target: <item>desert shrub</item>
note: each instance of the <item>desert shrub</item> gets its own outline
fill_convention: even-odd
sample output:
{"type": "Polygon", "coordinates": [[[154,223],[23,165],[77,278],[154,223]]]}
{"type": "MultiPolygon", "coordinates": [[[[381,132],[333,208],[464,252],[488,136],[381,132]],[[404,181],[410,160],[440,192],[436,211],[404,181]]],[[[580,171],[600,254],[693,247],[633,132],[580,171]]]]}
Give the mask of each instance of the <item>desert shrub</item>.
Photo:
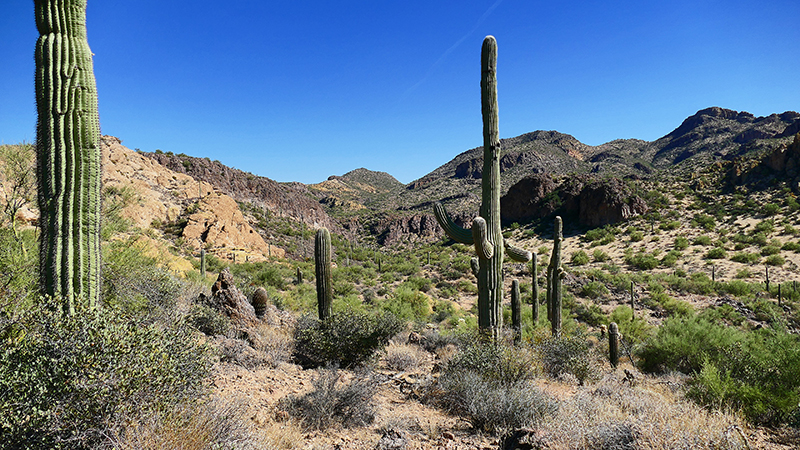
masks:
{"type": "Polygon", "coordinates": [[[689,243],[688,239],[682,236],[679,236],[675,238],[673,245],[674,249],[679,250],[679,251],[688,248],[689,244],[689,243]]]}
{"type": "Polygon", "coordinates": [[[400,285],[394,292],[390,299],[389,299],[381,305],[385,310],[390,312],[399,319],[406,321],[427,321],[433,312],[432,309],[431,300],[429,296],[417,290],[412,289],[405,285],[400,285]]]}
{"type": "Polygon", "coordinates": [[[573,253],[570,260],[572,264],[577,266],[584,265],[589,263],[589,257],[585,251],[580,250],[574,253],[573,253]]]}
{"type": "Polygon", "coordinates": [[[764,262],[766,265],[775,266],[781,266],[785,264],[785,260],[782,256],[778,255],[771,255],[766,258],[764,262]]]}
{"type": "Polygon", "coordinates": [[[405,371],[419,366],[424,360],[424,355],[420,348],[414,345],[406,344],[400,344],[390,343],[386,349],[386,355],[383,357],[387,367],[392,370],[405,371]]]}
{"type": "Polygon", "coordinates": [[[278,408],[283,410],[293,417],[299,419],[308,427],[321,430],[337,424],[347,427],[368,425],[374,421],[375,413],[374,395],[377,390],[377,383],[374,378],[367,374],[359,374],[350,382],[342,386],[338,370],[334,365],[326,368],[321,368],[313,382],[313,387],[311,391],[301,396],[288,396],[279,402],[278,408]]]}
{"type": "Polygon", "coordinates": [[[762,232],[758,232],[752,235],[752,243],[760,247],[764,246],[768,244],[768,238],[766,233],[762,232]]]}
{"type": "Polygon", "coordinates": [[[742,340],[742,334],[734,329],[713,324],[705,319],[691,316],[669,318],[659,327],[654,337],[646,341],[644,345],[638,349],[637,354],[640,368],[647,372],[665,373],[673,370],[688,374],[699,372],[702,368],[704,359],[719,360],[722,356],[723,349],[731,347],[733,343],[742,340]]]}
{"type": "Polygon", "coordinates": [[[533,427],[541,423],[543,419],[557,410],[557,402],[544,394],[528,380],[506,382],[484,378],[479,373],[472,371],[457,371],[444,373],[438,380],[437,387],[441,393],[436,402],[450,413],[464,416],[476,431],[494,433],[525,427],[533,427]]]}
{"type": "Polygon", "coordinates": [[[712,244],[711,238],[709,236],[705,235],[701,235],[697,237],[696,237],[693,242],[694,245],[699,245],[708,246],[712,244]]]}
{"type": "Polygon", "coordinates": [[[573,310],[572,312],[576,319],[592,326],[598,326],[607,322],[607,316],[598,305],[594,304],[586,305],[582,304],[578,304],[573,310]]]}
{"type": "Polygon", "coordinates": [[[642,231],[638,230],[632,230],[630,233],[629,237],[631,242],[639,242],[643,240],[644,239],[644,235],[642,231]]]}
{"type": "Polygon", "coordinates": [[[796,242],[788,241],[781,246],[781,250],[791,251],[796,252],[800,252],[800,243],[796,242]]]}
{"type": "Polygon", "coordinates": [[[694,312],[694,310],[690,304],[684,301],[671,297],[664,292],[654,293],[651,294],[651,299],[657,304],[662,307],[668,316],[691,316],[694,312]]]}
{"type": "Polygon", "coordinates": [[[756,263],[760,260],[760,256],[756,253],[742,252],[738,252],[729,258],[733,261],[741,263],[750,264],[756,263]]]}
{"type": "Polygon", "coordinates": [[[625,342],[629,344],[637,344],[643,341],[650,336],[653,328],[641,315],[635,316],[633,311],[628,305],[620,305],[613,310],[608,320],[609,323],[614,322],[618,324],[619,330],[623,337],[625,342]]]}
{"type": "Polygon", "coordinates": [[[671,250],[667,252],[661,260],[661,265],[668,267],[674,267],[681,255],[681,252],[677,250],[671,250]]]}
{"type": "Polygon", "coordinates": [[[209,336],[222,335],[227,335],[231,327],[230,320],[220,312],[206,305],[197,304],[194,305],[185,319],[187,323],[199,331],[209,336]]]}
{"type": "Polygon", "coordinates": [[[779,328],[763,328],[750,332],[739,331],[737,339],[720,349],[718,354],[708,356],[702,360],[700,368],[690,382],[690,388],[687,395],[702,404],[713,406],[723,406],[742,411],[749,419],[759,423],[773,424],[794,420],[800,410],[800,380],[796,375],[800,369],[800,338],[779,328]]]}
{"type": "Polygon", "coordinates": [[[778,246],[771,245],[767,245],[763,247],[762,247],[760,252],[762,256],[765,256],[776,255],[780,253],[780,247],[778,246]]]}
{"type": "Polygon", "coordinates": [[[610,292],[602,282],[592,281],[585,284],[581,287],[581,295],[589,298],[594,299],[607,296],[610,292]]]}
{"type": "Polygon", "coordinates": [[[13,326],[5,330],[4,350],[0,356],[0,433],[7,448],[92,448],[104,440],[109,424],[127,415],[138,415],[196,398],[203,392],[203,381],[210,372],[211,360],[207,347],[199,345],[189,329],[179,323],[142,321],[108,307],[77,311],[74,315],[62,315],[59,303],[43,299],[37,307],[22,312],[15,318],[13,326]]]}
{"type": "Polygon", "coordinates": [[[492,342],[471,336],[466,338],[462,349],[451,358],[442,374],[434,385],[432,400],[451,413],[463,415],[477,431],[496,432],[518,427],[533,426],[540,422],[543,417],[555,410],[555,403],[529,382],[536,374],[535,356],[528,348],[511,346],[502,341],[492,342]]]}
{"type": "Polygon", "coordinates": [[[328,320],[322,322],[310,315],[303,316],[298,321],[294,332],[295,342],[294,354],[296,361],[305,367],[318,367],[337,363],[343,367],[351,367],[365,362],[386,345],[390,337],[398,333],[402,327],[401,323],[392,313],[377,314],[358,311],[344,310],[333,314],[328,320]]]}
{"type": "Polygon", "coordinates": [[[605,252],[600,249],[595,249],[592,256],[594,261],[597,262],[605,262],[610,260],[610,256],[605,252]]]}
{"type": "Polygon", "coordinates": [[[0,311],[6,306],[13,305],[17,307],[24,306],[33,301],[38,290],[38,264],[36,235],[32,229],[14,232],[11,228],[0,228],[0,286],[4,286],[0,291],[0,311]]]}
{"type": "Polygon", "coordinates": [[[726,283],[721,283],[719,286],[719,291],[727,293],[739,297],[743,297],[748,296],[754,292],[753,287],[748,283],[741,280],[732,280],[726,283]]]}
{"type": "Polygon", "coordinates": [[[457,285],[458,290],[465,293],[470,294],[477,294],[478,289],[475,283],[469,280],[460,280],[457,285]]]}
{"type": "Polygon", "coordinates": [[[429,292],[432,286],[432,283],[430,279],[421,277],[413,276],[409,276],[403,283],[403,285],[406,285],[413,289],[423,292],[429,292]]]}
{"type": "Polygon", "coordinates": [[[715,247],[711,249],[703,256],[707,259],[723,259],[727,256],[727,252],[722,248],[718,247],[715,247]]]}
{"type": "Polygon", "coordinates": [[[605,245],[615,240],[615,235],[619,230],[613,227],[608,226],[589,230],[582,236],[582,240],[586,242],[591,242],[593,246],[596,245],[605,245]]]}
{"type": "Polygon", "coordinates": [[[626,255],[625,262],[640,270],[652,270],[659,266],[659,262],[653,254],[642,251],[627,257],[626,255]]]}
{"type": "Polygon", "coordinates": [[[704,229],[709,231],[713,230],[716,226],[716,221],[714,217],[709,215],[703,214],[696,214],[692,220],[693,225],[704,229]]]}
{"type": "Polygon", "coordinates": [[[592,354],[592,348],[583,329],[579,328],[573,333],[564,332],[557,336],[551,336],[541,341],[537,346],[540,353],[544,370],[550,377],[557,378],[565,374],[570,374],[576,377],[581,386],[586,381],[595,377],[599,369],[596,355],[592,354]]]}
{"type": "Polygon", "coordinates": [[[662,222],[659,227],[663,230],[667,231],[674,230],[680,227],[681,223],[680,222],[676,220],[671,220],[673,221],[662,222]]]}
{"type": "Polygon", "coordinates": [[[780,207],[778,204],[774,203],[768,203],[763,206],[761,212],[764,215],[768,216],[772,216],[776,214],[780,211],[780,207]]]}

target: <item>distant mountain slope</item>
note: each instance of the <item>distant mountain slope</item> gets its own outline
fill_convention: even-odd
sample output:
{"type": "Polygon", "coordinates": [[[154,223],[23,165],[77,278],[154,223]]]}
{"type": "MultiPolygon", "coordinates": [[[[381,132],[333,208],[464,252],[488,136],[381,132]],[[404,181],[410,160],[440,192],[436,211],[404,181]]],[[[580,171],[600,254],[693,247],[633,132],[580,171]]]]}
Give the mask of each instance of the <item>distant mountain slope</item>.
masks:
{"type": "Polygon", "coordinates": [[[388,173],[368,170],[360,167],[341,176],[331,176],[325,181],[307,186],[309,190],[315,194],[320,202],[328,206],[332,214],[346,214],[369,208],[375,210],[384,209],[387,199],[404,189],[404,185],[388,173]]]}

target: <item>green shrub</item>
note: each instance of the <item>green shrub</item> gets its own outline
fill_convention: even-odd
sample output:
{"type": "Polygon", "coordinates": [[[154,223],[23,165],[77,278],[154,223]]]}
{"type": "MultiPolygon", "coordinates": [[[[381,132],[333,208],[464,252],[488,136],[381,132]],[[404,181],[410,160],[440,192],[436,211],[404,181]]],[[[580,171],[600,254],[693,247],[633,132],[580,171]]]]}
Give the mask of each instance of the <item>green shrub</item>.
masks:
{"type": "Polygon", "coordinates": [[[110,424],[127,416],[136,417],[154,410],[194,399],[204,392],[204,381],[210,372],[211,360],[208,349],[200,345],[188,328],[178,323],[140,321],[109,307],[78,311],[72,316],[63,315],[57,301],[43,301],[36,308],[20,312],[10,327],[4,330],[4,349],[0,354],[0,433],[6,448],[93,448],[105,440],[110,424]]]}
{"type": "Polygon", "coordinates": [[[385,310],[390,312],[398,318],[405,321],[426,321],[432,313],[432,303],[430,297],[420,291],[412,289],[404,285],[400,285],[395,291],[389,300],[381,304],[385,310]]]}
{"type": "Polygon", "coordinates": [[[398,333],[402,328],[402,323],[391,313],[379,314],[348,310],[336,312],[328,320],[321,322],[312,315],[302,316],[298,321],[295,331],[295,360],[305,367],[319,367],[337,363],[343,367],[351,367],[365,362],[386,345],[390,337],[398,333]]]}
{"type": "Polygon", "coordinates": [[[579,328],[573,333],[562,332],[559,336],[546,338],[538,344],[538,348],[541,354],[543,368],[549,376],[556,378],[564,374],[571,374],[577,378],[580,385],[583,385],[585,381],[595,378],[599,368],[596,356],[592,354],[592,348],[583,329],[579,328]]]}
{"type": "Polygon", "coordinates": [[[589,298],[594,299],[607,296],[610,292],[602,282],[592,281],[585,284],[581,287],[581,295],[589,298]]]}
{"type": "Polygon", "coordinates": [[[661,265],[667,267],[674,267],[681,255],[681,252],[677,250],[672,250],[666,253],[661,260],[661,265]]]}
{"type": "Polygon", "coordinates": [[[640,368],[646,372],[665,373],[671,371],[679,371],[686,374],[697,373],[702,369],[703,363],[706,359],[717,360],[723,357],[723,351],[742,339],[741,333],[734,329],[713,324],[705,319],[690,316],[668,318],[658,329],[655,336],[645,342],[644,346],[640,347],[637,353],[640,368]]]}
{"type": "Polygon", "coordinates": [[[231,326],[230,320],[225,316],[216,310],[206,305],[202,305],[198,304],[193,306],[189,314],[186,318],[187,323],[199,331],[209,336],[222,335],[227,335],[230,330],[231,326]]]}
{"type": "Polygon", "coordinates": [[[699,245],[708,246],[712,244],[711,238],[709,236],[705,235],[701,235],[701,236],[696,237],[693,242],[694,245],[699,245]]]}
{"type": "Polygon", "coordinates": [[[796,252],[800,252],[800,243],[796,242],[788,241],[781,246],[781,250],[791,251],[796,252]]]}
{"type": "Polygon", "coordinates": [[[586,305],[582,304],[578,304],[573,310],[572,312],[576,319],[589,325],[598,326],[607,323],[607,316],[598,305],[594,304],[586,305]]]}
{"type": "Polygon", "coordinates": [[[594,261],[597,262],[605,262],[610,260],[610,256],[605,252],[600,249],[595,249],[592,256],[594,261]]]}
{"type": "Polygon", "coordinates": [[[761,248],[761,255],[764,256],[776,255],[780,253],[780,249],[778,246],[768,245],[761,248]]]}
{"type": "Polygon", "coordinates": [[[325,429],[337,424],[345,427],[362,426],[370,424],[374,421],[376,408],[373,395],[377,392],[377,381],[372,377],[365,374],[360,374],[348,383],[341,387],[340,376],[336,367],[328,367],[319,370],[317,377],[313,380],[313,390],[301,396],[290,395],[279,402],[278,408],[284,410],[291,416],[301,420],[308,427],[319,430],[325,429]]]}
{"type": "Polygon", "coordinates": [[[772,203],[768,203],[763,206],[761,211],[763,215],[770,216],[777,214],[780,210],[780,206],[778,204],[772,203]]]}
{"type": "Polygon", "coordinates": [[[654,269],[659,266],[659,262],[657,258],[653,255],[649,253],[642,251],[635,254],[625,258],[625,262],[640,270],[650,270],[654,269]]]}
{"type": "Polygon", "coordinates": [[[716,221],[714,217],[709,215],[703,214],[696,214],[692,220],[692,224],[699,227],[709,231],[716,229],[716,221]]]}
{"type": "Polygon", "coordinates": [[[38,292],[38,264],[36,235],[33,230],[17,231],[17,235],[9,228],[0,228],[0,287],[0,312],[8,306],[23,307],[31,303],[38,292]]]}
{"type": "Polygon", "coordinates": [[[740,252],[736,252],[730,259],[736,262],[748,264],[754,264],[760,260],[760,256],[756,253],[740,252]]]}
{"type": "Polygon", "coordinates": [[[782,256],[778,255],[771,255],[766,258],[764,262],[766,265],[775,266],[781,266],[785,264],[785,260],[782,256]]]}
{"type": "Polygon", "coordinates": [[[652,326],[648,324],[646,320],[640,316],[634,316],[633,311],[628,305],[620,305],[613,310],[607,322],[614,322],[618,324],[619,330],[628,344],[637,344],[641,342],[645,339],[650,336],[652,330],[652,326]]]}
{"type": "Polygon", "coordinates": [[[689,243],[688,239],[682,236],[679,236],[675,238],[673,246],[675,250],[679,250],[680,251],[685,249],[689,247],[689,243]]]}
{"type": "Polygon", "coordinates": [[[681,223],[680,222],[676,220],[671,220],[673,221],[669,221],[661,223],[660,226],[661,229],[667,231],[674,230],[680,227],[681,223]]]}
{"type": "Polygon", "coordinates": [[[580,250],[572,254],[571,259],[572,264],[577,266],[584,265],[589,263],[589,257],[584,250],[580,250]]]}
{"type": "Polygon", "coordinates": [[[704,257],[707,259],[722,259],[726,258],[727,254],[727,252],[722,248],[718,247],[714,247],[707,252],[704,257]]]}

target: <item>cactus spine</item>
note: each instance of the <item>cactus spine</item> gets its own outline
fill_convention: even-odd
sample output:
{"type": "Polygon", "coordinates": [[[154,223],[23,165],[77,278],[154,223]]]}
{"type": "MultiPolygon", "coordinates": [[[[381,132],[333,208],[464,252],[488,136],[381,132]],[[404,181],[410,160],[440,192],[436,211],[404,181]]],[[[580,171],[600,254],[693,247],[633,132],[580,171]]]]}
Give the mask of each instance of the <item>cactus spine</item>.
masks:
{"type": "Polygon", "coordinates": [[[315,239],[315,258],[316,280],[319,320],[327,320],[331,315],[331,305],[333,293],[332,289],[331,268],[331,239],[329,231],[323,227],[317,231],[315,239]]]}
{"type": "MultiPolygon", "coordinates": [[[[434,209],[438,222],[449,236],[458,242],[474,246],[479,259],[477,280],[478,288],[478,322],[480,329],[496,338],[502,323],[500,308],[503,296],[502,265],[505,249],[500,222],[500,143],[499,136],[496,70],[497,54],[497,44],[494,36],[487,36],[483,42],[481,57],[481,99],[483,123],[484,154],[482,176],[482,201],[478,217],[474,217],[471,230],[458,227],[450,218],[442,205],[437,204],[434,209]]],[[[529,252],[515,249],[508,252],[509,257],[521,262],[528,262],[531,256],[529,252]]]]}
{"type": "Polygon", "coordinates": [[[609,359],[612,367],[616,368],[619,362],[619,334],[618,325],[613,322],[609,326],[609,359]]]}
{"type": "Polygon", "coordinates": [[[36,102],[38,117],[36,132],[38,187],[38,204],[40,212],[40,285],[43,293],[63,299],[65,312],[73,313],[78,299],[91,308],[98,303],[100,290],[100,254],[101,160],[99,145],[100,132],[96,89],[91,51],[88,44],[86,30],[86,0],[34,0],[36,25],[40,35],[36,45],[36,102]]]}
{"type": "Polygon", "coordinates": [[[521,307],[519,281],[514,279],[512,283],[511,300],[512,327],[514,334],[514,339],[515,343],[519,343],[521,340],[521,307]]]}

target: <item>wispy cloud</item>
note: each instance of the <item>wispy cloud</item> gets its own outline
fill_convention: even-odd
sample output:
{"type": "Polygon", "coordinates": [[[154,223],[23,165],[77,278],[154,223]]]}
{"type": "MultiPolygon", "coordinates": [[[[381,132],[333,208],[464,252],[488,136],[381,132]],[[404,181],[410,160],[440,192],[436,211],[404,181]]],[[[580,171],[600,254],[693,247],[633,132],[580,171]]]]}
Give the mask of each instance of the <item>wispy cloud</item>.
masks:
{"type": "Polygon", "coordinates": [[[504,0],[498,0],[490,6],[478,20],[472,28],[459,39],[442,54],[426,72],[424,76],[420,80],[405,91],[403,97],[407,96],[425,82],[432,72],[456,49],[471,35],[479,28],[482,24],[502,2],[504,0]]]}

